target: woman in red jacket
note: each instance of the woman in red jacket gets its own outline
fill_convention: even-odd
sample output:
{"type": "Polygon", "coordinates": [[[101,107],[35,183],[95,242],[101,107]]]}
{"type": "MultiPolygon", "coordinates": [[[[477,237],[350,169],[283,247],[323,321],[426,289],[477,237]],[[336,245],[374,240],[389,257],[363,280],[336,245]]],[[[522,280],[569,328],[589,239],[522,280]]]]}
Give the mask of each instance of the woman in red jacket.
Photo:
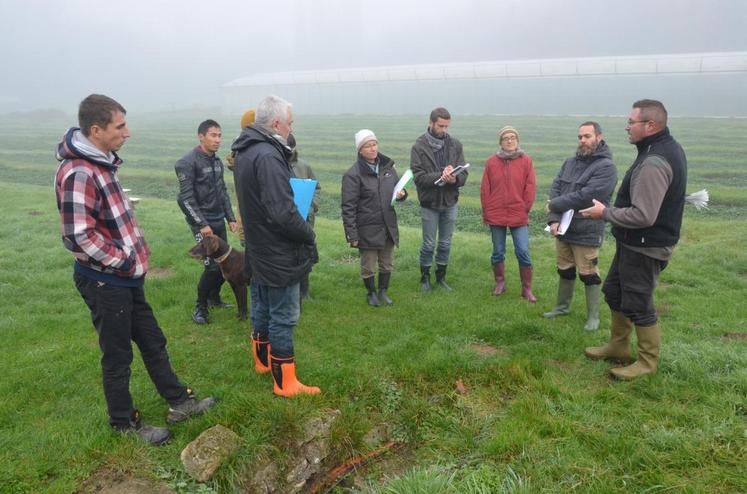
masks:
{"type": "Polygon", "coordinates": [[[515,254],[519,263],[523,297],[533,304],[537,301],[531,290],[532,280],[532,265],[529,248],[528,222],[536,191],[536,180],[531,157],[519,147],[519,132],[511,126],[505,126],[498,133],[500,150],[486,161],[481,184],[481,201],[484,223],[490,226],[493,245],[493,252],[491,258],[496,285],[493,294],[497,296],[505,292],[504,264],[507,228],[510,228],[515,254]]]}

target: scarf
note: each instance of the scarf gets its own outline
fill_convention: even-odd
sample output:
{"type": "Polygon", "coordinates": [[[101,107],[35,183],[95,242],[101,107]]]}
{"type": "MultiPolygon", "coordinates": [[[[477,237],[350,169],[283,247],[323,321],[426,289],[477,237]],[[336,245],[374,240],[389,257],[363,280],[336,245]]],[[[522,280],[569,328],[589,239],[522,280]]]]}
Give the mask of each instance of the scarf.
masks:
{"type": "Polygon", "coordinates": [[[501,149],[495,154],[500,158],[506,160],[511,160],[515,159],[524,155],[525,153],[521,148],[517,148],[514,152],[507,152],[501,149]]]}
{"type": "Polygon", "coordinates": [[[441,138],[432,135],[430,129],[427,129],[425,135],[429,145],[433,151],[435,153],[439,151],[444,147],[445,141],[445,136],[441,138]]]}

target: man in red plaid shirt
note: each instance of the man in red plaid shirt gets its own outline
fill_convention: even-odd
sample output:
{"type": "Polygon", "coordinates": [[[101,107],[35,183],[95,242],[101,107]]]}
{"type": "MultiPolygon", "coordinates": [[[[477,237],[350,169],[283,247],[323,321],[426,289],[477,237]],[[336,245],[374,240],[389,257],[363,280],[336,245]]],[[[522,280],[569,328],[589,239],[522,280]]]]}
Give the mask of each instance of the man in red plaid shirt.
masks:
{"type": "Polygon", "coordinates": [[[74,282],[90,311],[102,353],[103,386],[109,414],[110,425],[118,431],[135,435],[152,444],[164,444],[171,437],[168,429],[144,424],[129,392],[130,366],[133,358],[132,341],[139,347],[146,368],[159,393],[170,404],[167,422],[174,423],[203,412],[217,401],[211,397],[199,400],[181,383],[171,367],[166,349],[166,339],[144,295],[144,278],[148,268],[149,249],[117,177],[117,172],[122,163],[116,153],[130,136],[125,117],[126,111],[119,103],[107,96],[92,94],[81,102],[78,115],[80,128],[70,128],[57,147],[57,159],[61,162],[54,181],[61,220],[63,244],[74,254],[74,282]]]}

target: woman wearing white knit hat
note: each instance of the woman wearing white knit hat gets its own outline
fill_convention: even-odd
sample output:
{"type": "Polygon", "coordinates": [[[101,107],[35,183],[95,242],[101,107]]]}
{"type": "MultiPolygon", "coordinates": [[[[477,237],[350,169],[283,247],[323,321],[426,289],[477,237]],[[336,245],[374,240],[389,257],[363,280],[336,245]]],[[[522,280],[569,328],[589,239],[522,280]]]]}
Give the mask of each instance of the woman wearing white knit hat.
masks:
{"type": "MultiPolygon", "coordinates": [[[[387,293],[393,265],[393,251],[399,240],[396,214],[391,199],[394,193],[394,188],[399,179],[392,160],[388,157],[378,152],[378,140],[374,132],[368,129],[362,129],[355,134],[355,145],[358,152],[358,159],[344,175],[342,181],[341,203],[343,223],[347,241],[351,247],[360,249],[361,278],[367,290],[367,301],[370,306],[389,305],[393,303],[387,293]],[[379,287],[377,293],[375,277],[377,265],[379,274],[379,287]]],[[[401,202],[407,198],[407,192],[404,188],[397,195],[396,199],[401,202]]]]}

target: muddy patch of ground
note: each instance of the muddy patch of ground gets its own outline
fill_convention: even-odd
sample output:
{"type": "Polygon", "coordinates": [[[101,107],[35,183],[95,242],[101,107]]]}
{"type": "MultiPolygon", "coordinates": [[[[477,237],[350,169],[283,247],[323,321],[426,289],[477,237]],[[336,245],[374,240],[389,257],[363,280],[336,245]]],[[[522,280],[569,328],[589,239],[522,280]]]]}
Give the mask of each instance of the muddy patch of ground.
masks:
{"type": "Polygon", "coordinates": [[[350,255],[344,255],[334,259],[335,263],[341,265],[345,265],[356,264],[360,261],[358,256],[350,255]]]}
{"type": "Polygon", "coordinates": [[[174,268],[160,268],[156,267],[158,268],[153,268],[148,271],[148,277],[154,279],[165,279],[173,277],[176,274],[174,268]]]}
{"type": "Polygon", "coordinates": [[[498,355],[505,355],[507,351],[503,348],[497,347],[490,345],[482,343],[474,343],[466,345],[466,348],[471,351],[481,356],[488,357],[498,355]]]}
{"type": "Polygon", "coordinates": [[[28,214],[31,216],[41,216],[45,213],[39,211],[33,210],[31,212],[30,210],[28,214]]]}
{"type": "Polygon", "coordinates": [[[725,333],[722,337],[722,339],[727,340],[738,340],[747,341],[747,333],[744,333],[736,332],[734,333],[725,333]]]}
{"type": "Polygon", "coordinates": [[[567,362],[554,359],[550,359],[545,361],[545,362],[548,367],[552,367],[564,371],[571,371],[575,367],[568,362],[567,362]]]}
{"type": "Polygon", "coordinates": [[[109,469],[102,469],[92,474],[83,484],[76,493],[83,494],[177,494],[167,484],[149,479],[140,478],[127,473],[113,471],[109,469]]]}
{"type": "Polygon", "coordinates": [[[658,316],[663,316],[669,314],[671,311],[671,306],[668,304],[663,303],[661,304],[657,304],[655,308],[658,316]]]}

